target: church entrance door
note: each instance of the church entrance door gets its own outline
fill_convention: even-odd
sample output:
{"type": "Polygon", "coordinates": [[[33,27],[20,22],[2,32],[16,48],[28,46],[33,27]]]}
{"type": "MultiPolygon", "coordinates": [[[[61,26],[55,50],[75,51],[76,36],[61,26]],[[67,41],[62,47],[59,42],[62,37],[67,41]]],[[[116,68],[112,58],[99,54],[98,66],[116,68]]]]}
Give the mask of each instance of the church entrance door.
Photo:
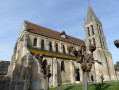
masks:
{"type": "Polygon", "coordinates": [[[80,76],[79,69],[76,69],[76,74],[75,75],[76,81],[80,81],[80,76]]]}

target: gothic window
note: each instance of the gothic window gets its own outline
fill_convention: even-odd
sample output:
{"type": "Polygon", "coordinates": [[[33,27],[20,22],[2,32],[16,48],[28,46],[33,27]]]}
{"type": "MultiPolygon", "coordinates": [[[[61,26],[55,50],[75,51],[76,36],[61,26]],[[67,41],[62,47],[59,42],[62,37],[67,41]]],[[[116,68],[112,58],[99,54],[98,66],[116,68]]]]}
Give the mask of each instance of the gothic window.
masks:
{"type": "Polygon", "coordinates": [[[97,30],[98,28],[98,23],[97,25],[97,30]]]}
{"type": "Polygon", "coordinates": [[[41,40],[41,49],[44,49],[44,40],[41,40]]]}
{"type": "Polygon", "coordinates": [[[93,37],[93,43],[96,47],[95,39],[93,37]]]}
{"type": "Polygon", "coordinates": [[[105,48],[104,38],[103,41],[103,47],[105,48]]]}
{"type": "Polygon", "coordinates": [[[52,44],[53,43],[49,42],[49,50],[52,51],[52,44]]]}
{"type": "Polygon", "coordinates": [[[101,34],[101,27],[99,25],[99,34],[101,34]]]}
{"type": "Polygon", "coordinates": [[[100,36],[100,42],[102,48],[102,41],[100,36]]]}
{"type": "Polygon", "coordinates": [[[38,45],[37,44],[37,38],[34,38],[33,45],[34,46],[38,45]]]}
{"type": "Polygon", "coordinates": [[[91,40],[89,38],[89,44],[91,44],[91,40]]]}
{"type": "Polygon", "coordinates": [[[61,71],[65,71],[64,61],[62,61],[61,64],[61,71]]]}
{"type": "Polygon", "coordinates": [[[58,52],[58,44],[56,42],[56,52],[58,52]]]}
{"type": "Polygon", "coordinates": [[[90,36],[90,31],[88,26],[87,28],[88,32],[88,36],[90,36]]]}
{"type": "Polygon", "coordinates": [[[63,54],[67,53],[65,51],[65,46],[63,44],[63,54]]]}
{"type": "Polygon", "coordinates": [[[94,35],[94,29],[93,25],[91,25],[92,31],[92,35],[94,35]]]}
{"type": "Polygon", "coordinates": [[[47,64],[47,60],[45,59],[43,62],[43,69],[46,69],[47,64]]]}

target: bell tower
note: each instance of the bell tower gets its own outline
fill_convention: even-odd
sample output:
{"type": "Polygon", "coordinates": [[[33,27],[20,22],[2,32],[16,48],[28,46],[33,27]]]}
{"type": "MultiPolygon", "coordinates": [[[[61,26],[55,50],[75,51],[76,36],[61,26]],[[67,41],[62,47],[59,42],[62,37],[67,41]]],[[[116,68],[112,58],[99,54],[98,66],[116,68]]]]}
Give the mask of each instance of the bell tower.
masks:
{"type": "Polygon", "coordinates": [[[94,44],[96,47],[96,49],[94,53],[94,59],[98,61],[99,62],[95,62],[93,71],[92,72],[93,76],[95,76],[96,81],[100,81],[100,75],[103,75],[105,79],[105,80],[109,81],[107,80],[115,80],[114,66],[113,63],[111,53],[108,51],[106,42],[106,38],[105,38],[102,26],[102,24],[98,18],[96,16],[90,5],[88,4],[87,20],[84,22],[85,36],[85,42],[88,49],[88,52],[90,52],[89,50],[89,46],[90,44],[94,44]]]}
{"type": "Polygon", "coordinates": [[[103,32],[102,24],[98,18],[96,16],[90,5],[88,5],[87,22],[86,20],[84,24],[86,38],[85,39],[87,47],[89,47],[89,44],[93,44],[97,46],[95,47],[98,48],[107,49],[106,39],[103,32]]]}

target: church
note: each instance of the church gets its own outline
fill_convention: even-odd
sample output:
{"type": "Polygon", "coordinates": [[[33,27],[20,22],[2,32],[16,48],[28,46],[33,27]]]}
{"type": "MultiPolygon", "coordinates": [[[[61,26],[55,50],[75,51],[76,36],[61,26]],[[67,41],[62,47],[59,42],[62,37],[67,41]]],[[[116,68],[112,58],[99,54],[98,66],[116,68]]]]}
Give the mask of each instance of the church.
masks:
{"type": "Polygon", "coordinates": [[[84,23],[85,37],[85,41],[79,39],[68,35],[65,31],[59,32],[35,24],[24,20],[23,25],[20,34],[16,42],[14,49],[13,55],[11,59],[11,60],[6,77],[10,78],[10,90],[25,90],[29,87],[33,90],[40,90],[45,87],[42,82],[43,82],[42,75],[40,70],[40,66],[37,59],[35,58],[35,54],[39,54],[43,53],[44,54],[43,61],[44,68],[46,68],[46,65],[51,65],[50,70],[51,76],[49,79],[49,86],[51,87],[55,87],[59,85],[73,83],[80,83],[82,80],[82,71],[80,65],[81,64],[75,61],[79,59],[76,57],[71,53],[67,49],[68,46],[73,46],[78,50],[82,44],[87,46],[87,52],[89,52],[89,44],[93,44],[97,47],[93,54],[94,55],[94,59],[98,61],[99,62],[95,62],[89,74],[89,82],[101,82],[100,75],[103,75],[105,81],[115,80],[119,80],[119,72],[118,75],[115,72],[114,66],[111,54],[108,50],[106,42],[106,38],[105,38],[102,26],[102,24],[98,18],[96,16],[90,5],[88,5],[87,19],[84,23]],[[90,78],[92,77],[93,79],[90,78]]]}

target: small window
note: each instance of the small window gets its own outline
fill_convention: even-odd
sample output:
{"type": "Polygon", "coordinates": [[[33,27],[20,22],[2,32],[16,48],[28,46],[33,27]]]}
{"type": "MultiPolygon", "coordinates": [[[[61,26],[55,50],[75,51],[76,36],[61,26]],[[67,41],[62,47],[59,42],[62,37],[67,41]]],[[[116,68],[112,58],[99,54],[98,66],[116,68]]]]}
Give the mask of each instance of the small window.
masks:
{"type": "Polygon", "coordinates": [[[37,38],[34,38],[33,46],[37,46],[37,38]]]}
{"type": "Polygon", "coordinates": [[[100,42],[102,48],[102,41],[100,36],[100,42]]]}
{"type": "Polygon", "coordinates": [[[67,53],[65,51],[65,46],[63,44],[63,54],[67,53]]]}
{"type": "Polygon", "coordinates": [[[98,28],[98,23],[97,25],[97,30],[98,28]]]}
{"type": "Polygon", "coordinates": [[[89,38],[89,44],[91,44],[91,40],[89,38]]]}
{"type": "Polygon", "coordinates": [[[61,64],[61,71],[65,71],[64,61],[62,61],[61,64]]]}
{"type": "Polygon", "coordinates": [[[62,31],[60,34],[62,38],[66,39],[66,35],[65,31],[62,31]]]}
{"type": "Polygon", "coordinates": [[[41,49],[44,49],[44,40],[41,40],[41,49]]]}
{"type": "Polygon", "coordinates": [[[90,36],[90,31],[88,26],[87,28],[88,32],[88,36],[90,36]]]}
{"type": "Polygon", "coordinates": [[[92,31],[92,35],[94,35],[94,29],[93,25],[91,25],[92,31]]]}
{"type": "Polygon", "coordinates": [[[47,64],[47,60],[45,59],[43,62],[43,69],[46,69],[47,64]]]}
{"type": "Polygon", "coordinates": [[[93,43],[96,47],[95,39],[93,37],[93,43]]]}
{"type": "Polygon", "coordinates": [[[101,26],[99,26],[99,34],[101,34],[101,26]]]}
{"type": "Polygon", "coordinates": [[[104,38],[103,41],[103,47],[105,48],[104,38]]]}
{"type": "Polygon", "coordinates": [[[56,42],[56,52],[58,52],[58,44],[56,42]]]}
{"type": "Polygon", "coordinates": [[[61,35],[62,38],[66,38],[66,35],[61,35]]]}
{"type": "Polygon", "coordinates": [[[49,50],[52,51],[52,43],[50,41],[49,46],[49,50]]]}

